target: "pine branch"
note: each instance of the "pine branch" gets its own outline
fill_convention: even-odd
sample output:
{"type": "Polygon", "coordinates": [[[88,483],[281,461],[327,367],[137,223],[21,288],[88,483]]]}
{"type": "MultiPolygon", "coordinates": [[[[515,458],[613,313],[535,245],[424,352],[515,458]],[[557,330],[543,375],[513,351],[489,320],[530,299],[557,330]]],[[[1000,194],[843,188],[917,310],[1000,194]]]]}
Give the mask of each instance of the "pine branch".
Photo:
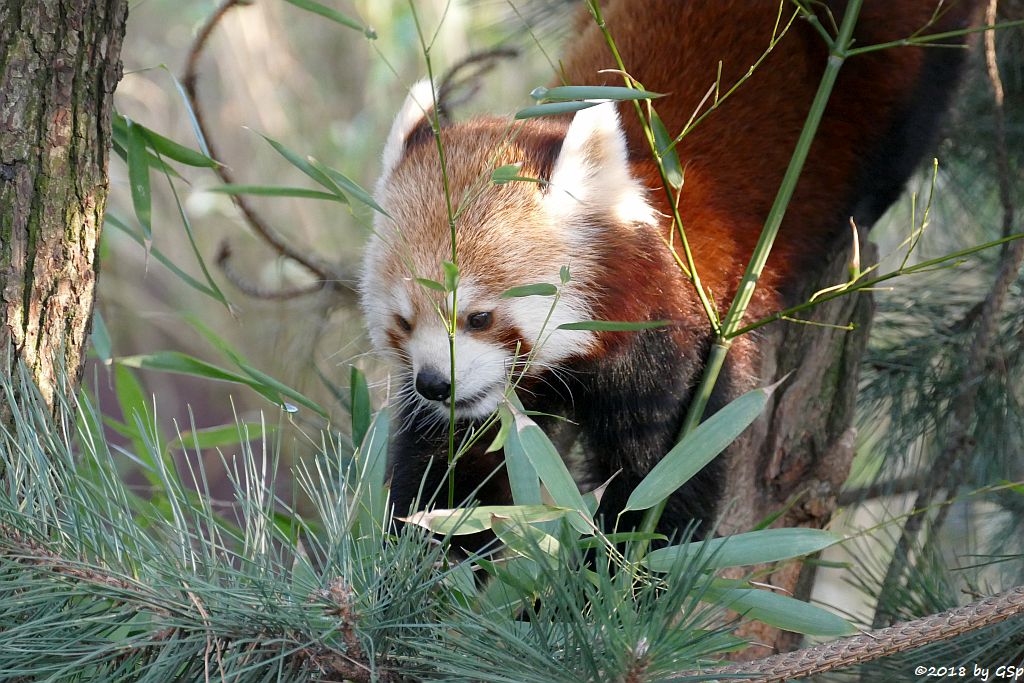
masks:
{"type": "MultiPolygon", "coordinates": [[[[1024,258],[1024,241],[1015,241],[1005,246],[994,283],[982,305],[969,357],[961,378],[962,391],[952,404],[948,420],[948,429],[943,440],[945,445],[930,467],[927,486],[919,492],[913,507],[917,513],[907,520],[880,588],[877,606],[872,625],[877,628],[895,619],[888,606],[909,561],[910,551],[925,522],[924,511],[928,510],[941,490],[949,485],[957,467],[963,467],[971,450],[971,428],[978,408],[978,394],[998,336],[999,324],[1010,289],[1018,277],[1024,258]]],[[[1010,179],[1004,117],[1004,95],[996,56],[994,31],[985,33],[986,57],[989,79],[992,85],[997,126],[994,144],[995,148],[1003,214],[1002,233],[1011,234],[1015,211],[1009,185],[1010,179]]],[[[993,24],[996,17],[998,0],[989,0],[986,20],[993,24]]]]}
{"type": "Polygon", "coordinates": [[[776,655],[757,660],[704,670],[686,672],[668,680],[682,680],[694,676],[727,676],[731,680],[781,681],[809,676],[848,667],[953,638],[1024,615],[1024,585],[967,605],[926,617],[793,652],[776,655]]]}

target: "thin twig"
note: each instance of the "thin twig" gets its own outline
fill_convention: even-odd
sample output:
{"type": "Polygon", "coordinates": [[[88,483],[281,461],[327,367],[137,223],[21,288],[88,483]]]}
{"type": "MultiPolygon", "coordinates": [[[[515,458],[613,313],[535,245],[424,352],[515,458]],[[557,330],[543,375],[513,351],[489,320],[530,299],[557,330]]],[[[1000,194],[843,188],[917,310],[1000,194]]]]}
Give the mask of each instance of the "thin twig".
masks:
{"type": "Polygon", "coordinates": [[[852,489],[845,490],[840,493],[837,500],[838,506],[849,506],[884,497],[914,493],[920,491],[925,482],[918,475],[911,475],[852,489]]]}
{"type": "Polygon", "coordinates": [[[324,283],[316,281],[309,285],[282,289],[271,289],[258,286],[253,284],[236,271],[230,262],[233,253],[229,240],[224,240],[221,244],[216,257],[215,262],[229,281],[238,289],[250,297],[266,300],[287,300],[303,297],[323,291],[324,283]]]}
{"type": "Polygon", "coordinates": [[[1018,586],[1002,593],[977,601],[966,606],[945,611],[934,615],[788,653],[770,656],[762,659],[699,671],[686,672],[670,680],[680,680],[696,676],[728,676],[729,680],[781,681],[805,677],[848,667],[953,638],[1024,615],[1024,586],[1018,586]]]}
{"type": "MultiPolygon", "coordinates": [[[[948,486],[956,466],[961,467],[971,452],[971,428],[977,409],[977,395],[999,331],[999,323],[1010,288],[1017,278],[1024,258],[1024,241],[1015,240],[1005,247],[994,283],[981,308],[974,337],[960,384],[962,391],[952,402],[943,448],[929,469],[927,484],[918,494],[912,509],[920,511],[929,509],[937,494],[948,486]]],[[[985,38],[988,75],[993,87],[997,126],[994,140],[1003,211],[1002,234],[1011,234],[1015,209],[1009,189],[1010,168],[1007,161],[1005,127],[997,123],[1003,120],[1003,90],[998,68],[994,33],[986,32],[985,38]]],[[[909,561],[910,552],[925,522],[925,515],[918,513],[907,520],[881,585],[873,624],[875,628],[891,623],[895,616],[888,606],[909,561]]],[[[999,0],[990,0],[985,20],[994,23],[999,0]]]]}
{"type": "MultiPolygon", "coordinates": [[[[264,219],[243,195],[232,194],[232,199],[253,231],[271,248],[283,257],[293,260],[311,272],[317,280],[316,288],[307,288],[307,292],[317,291],[328,287],[345,298],[353,299],[355,295],[354,287],[350,283],[357,280],[355,274],[341,271],[338,266],[316,258],[309,250],[301,251],[290,245],[281,234],[264,219]]],[[[206,142],[208,155],[216,159],[222,158],[216,151],[198,96],[197,86],[199,60],[215,28],[232,8],[249,4],[246,0],[225,0],[209,18],[199,31],[189,51],[182,80],[184,89],[197,124],[206,142]]],[[[225,184],[236,184],[235,177],[227,165],[219,164],[213,168],[225,184]]],[[[239,287],[246,293],[259,292],[259,288],[243,285],[239,287]]],[[[265,298],[291,298],[274,294],[265,298]]],[[[237,286],[241,283],[237,280],[233,280],[237,286]]]]}

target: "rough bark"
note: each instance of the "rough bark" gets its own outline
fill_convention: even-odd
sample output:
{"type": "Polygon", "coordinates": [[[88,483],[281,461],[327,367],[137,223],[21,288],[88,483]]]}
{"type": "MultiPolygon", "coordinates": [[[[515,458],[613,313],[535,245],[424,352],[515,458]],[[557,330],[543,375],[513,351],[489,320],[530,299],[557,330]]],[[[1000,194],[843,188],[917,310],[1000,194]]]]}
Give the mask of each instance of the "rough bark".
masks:
{"type": "MultiPolygon", "coordinates": [[[[774,526],[824,528],[837,506],[839,490],[847,477],[853,457],[856,432],[852,426],[858,383],[859,362],[865,349],[874,308],[870,294],[856,293],[821,305],[806,317],[818,325],[783,322],[770,324],[756,341],[762,361],[760,378],[775,381],[790,373],[777,390],[763,416],[726,452],[726,482],[719,533],[734,533],[748,531],[767,517],[789,507],[774,526]],[[853,323],[853,331],[828,326],[844,326],[853,323]]],[[[807,600],[813,584],[814,568],[790,562],[762,580],[807,600]]],[[[800,637],[759,623],[750,623],[743,635],[776,651],[789,651],[798,645],[800,637]]],[[[805,291],[805,299],[818,289],[847,280],[850,249],[841,249],[833,255],[816,286],[805,291]]],[[[766,655],[764,648],[751,647],[743,654],[747,659],[766,655]]],[[[873,262],[874,248],[866,256],[866,263],[873,262]]]]}
{"type": "Polygon", "coordinates": [[[107,189],[107,164],[111,138],[111,96],[121,75],[120,53],[127,12],[127,0],[4,0],[0,5],[0,372],[8,372],[19,359],[25,362],[47,401],[51,403],[62,365],[74,385],[81,373],[92,310],[97,271],[97,249],[107,189]]]}

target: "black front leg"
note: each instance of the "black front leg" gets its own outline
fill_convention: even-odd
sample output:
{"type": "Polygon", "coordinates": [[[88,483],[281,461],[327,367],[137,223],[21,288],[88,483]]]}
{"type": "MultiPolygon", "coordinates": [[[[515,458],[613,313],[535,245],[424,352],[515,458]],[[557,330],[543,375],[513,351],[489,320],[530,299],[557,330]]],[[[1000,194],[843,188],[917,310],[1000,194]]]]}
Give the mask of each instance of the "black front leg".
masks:
{"type": "MultiPolygon", "coordinates": [[[[610,355],[582,366],[578,374],[586,385],[584,390],[574,393],[575,413],[579,422],[585,451],[596,476],[606,479],[618,472],[605,492],[599,511],[607,529],[615,524],[632,490],[675,444],[692,394],[693,385],[699,380],[705,349],[681,347],[670,330],[651,330],[636,334],[610,355]]],[[[699,523],[698,536],[709,531],[721,492],[722,468],[714,461],[669,498],[657,531],[670,535],[681,533],[692,522],[699,523]]],[[[618,520],[620,531],[639,525],[642,513],[629,513],[618,520]]]]}
{"type": "MultiPolygon", "coordinates": [[[[391,471],[391,502],[395,518],[405,517],[417,510],[449,507],[448,459],[449,447],[447,426],[440,427],[433,420],[428,431],[426,419],[420,414],[400,416],[399,422],[406,426],[391,436],[389,463],[391,471]]],[[[511,494],[504,470],[504,461],[502,453],[484,453],[493,436],[492,429],[458,458],[454,468],[454,507],[462,507],[473,501],[486,505],[511,505],[511,494]]],[[[453,538],[453,545],[472,551],[477,550],[494,538],[489,534],[475,534],[471,536],[458,536],[453,538]]],[[[469,431],[469,425],[459,425],[456,430],[455,443],[457,448],[469,431]]]]}

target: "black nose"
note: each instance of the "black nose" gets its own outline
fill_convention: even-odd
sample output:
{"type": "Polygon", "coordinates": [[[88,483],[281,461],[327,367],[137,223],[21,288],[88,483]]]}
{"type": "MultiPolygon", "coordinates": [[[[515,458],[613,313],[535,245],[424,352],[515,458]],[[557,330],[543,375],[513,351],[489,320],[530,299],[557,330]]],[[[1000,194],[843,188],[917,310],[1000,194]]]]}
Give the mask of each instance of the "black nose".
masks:
{"type": "Polygon", "coordinates": [[[425,369],[418,372],[416,377],[415,384],[416,391],[422,396],[427,399],[435,401],[441,401],[450,398],[451,386],[448,377],[434,370],[425,369]]]}

